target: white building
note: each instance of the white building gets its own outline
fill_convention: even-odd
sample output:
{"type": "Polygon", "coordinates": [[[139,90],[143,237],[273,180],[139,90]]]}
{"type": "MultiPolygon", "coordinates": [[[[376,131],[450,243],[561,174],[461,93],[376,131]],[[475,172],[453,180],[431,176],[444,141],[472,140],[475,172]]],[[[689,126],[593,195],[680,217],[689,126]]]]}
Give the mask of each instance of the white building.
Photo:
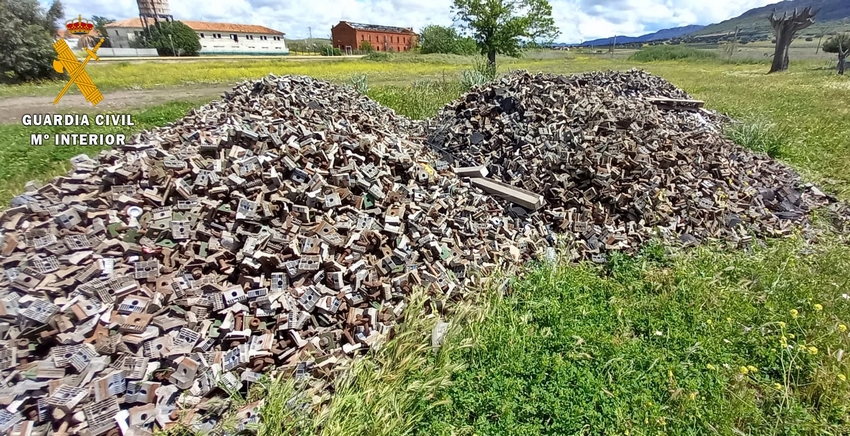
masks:
{"type": "MultiPolygon", "coordinates": [[[[281,55],[288,55],[289,51],[285,44],[283,32],[257,25],[253,25],[179,20],[198,34],[201,45],[200,55],[220,54],[281,55]]],[[[117,48],[131,48],[130,42],[141,38],[144,33],[142,22],[138,17],[110,23],[106,25],[108,37],[112,47],[117,48]]]]}

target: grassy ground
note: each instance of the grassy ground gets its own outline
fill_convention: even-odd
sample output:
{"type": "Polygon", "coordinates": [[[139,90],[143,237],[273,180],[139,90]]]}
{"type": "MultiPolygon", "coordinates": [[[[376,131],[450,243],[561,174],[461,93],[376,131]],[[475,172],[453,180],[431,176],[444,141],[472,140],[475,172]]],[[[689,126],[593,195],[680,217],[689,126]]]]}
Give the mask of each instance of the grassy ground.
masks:
{"type": "MultiPolygon", "coordinates": [[[[436,356],[428,346],[435,318],[422,318],[414,307],[400,337],[351,368],[335,387],[337,393],[313,414],[295,414],[285,403],[297,391],[291,381],[266,384],[266,421],[260,435],[323,433],[327,435],[482,434],[528,435],[583,434],[850,434],[848,419],[850,369],[843,355],[850,343],[846,330],[850,316],[850,247],[828,234],[815,246],[798,239],[767,244],[747,252],[725,252],[710,248],[670,253],[655,245],[636,258],[618,257],[606,268],[584,265],[529,266],[528,274],[516,280],[509,293],[482,292],[476,302],[456,307],[449,341],[436,356]]],[[[850,81],[817,63],[795,63],[789,73],[767,76],[764,64],[728,64],[717,61],[640,63],[581,55],[569,60],[540,58],[511,62],[503,67],[562,73],[638,66],[668,79],[712,107],[747,121],[747,128],[733,132],[739,142],[772,153],[844,198],[850,197],[850,144],[846,132],[850,81]]],[[[367,73],[371,97],[409,116],[424,118],[461,93],[456,74],[472,62],[452,57],[415,58],[398,56],[383,62],[342,62],[327,65],[316,75],[345,82],[354,71],[367,73]]],[[[60,161],[83,150],[32,148],[22,142],[29,132],[20,126],[0,126],[0,137],[13,139],[0,150],[3,162],[14,162],[1,172],[3,201],[27,179],[54,175],[60,161]]],[[[136,124],[162,124],[184,112],[190,103],[177,103],[140,112],[136,124]]],[[[211,76],[223,80],[264,75],[270,65],[261,62],[231,69],[220,67],[211,76]]],[[[316,73],[303,64],[280,64],[274,73],[316,73]]],[[[166,65],[157,65],[160,82],[185,80],[166,65]]],[[[126,66],[128,75],[147,80],[141,67],[126,66]]]]}
{"type": "Polygon", "coordinates": [[[850,250],[845,246],[808,247],[796,240],[748,253],[722,253],[708,248],[668,257],[658,246],[637,257],[619,257],[607,268],[585,265],[535,268],[505,297],[492,304],[484,322],[471,326],[461,337],[476,344],[472,347],[447,346],[448,361],[468,363],[468,367],[454,376],[454,384],[435,399],[447,403],[427,411],[415,434],[427,435],[702,434],[846,434],[850,429],[850,389],[847,382],[850,369],[841,355],[849,346],[850,301],[841,296],[850,281],[850,250]]]}
{"type": "Polygon", "coordinates": [[[123,133],[128,135],[144,129],[164,125],[185,115],[190,109],[198,106],[198,101],[178,101],[131,113],[135,127],[103,127],[93,126],[84,128],[70,127],[28,127],[21,125],[0,125],[0,137],[3,141],[0,151],[0,186],[0,201],[5,208],[13,196],[21,193],[26,182],[30,180],[47,180],[52,176],[64,174],[70,169],[69,158],[84,153],[91,155],[97,154],[103,147],[73,146],[56,147],[52,145],[30,146],[30,134],[35,132],[42,133],[49,133],[52,137],[59,133],[123,133]]]}

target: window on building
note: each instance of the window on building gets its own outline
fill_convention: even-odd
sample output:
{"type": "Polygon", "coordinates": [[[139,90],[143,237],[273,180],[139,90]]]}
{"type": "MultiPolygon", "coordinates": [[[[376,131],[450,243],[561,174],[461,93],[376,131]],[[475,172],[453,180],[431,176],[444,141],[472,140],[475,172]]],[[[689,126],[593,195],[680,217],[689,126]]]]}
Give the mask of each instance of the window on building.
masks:
{"type": "Polygon", "coordinates": [[[115,30],[115,35],[118,36],[119,35],[119,31],[117,30],[115,30]]]}
{"type": "Polygon", "coordinates": [[[204,33],[200,33],[200,38],[204,38],[204,33]]]}

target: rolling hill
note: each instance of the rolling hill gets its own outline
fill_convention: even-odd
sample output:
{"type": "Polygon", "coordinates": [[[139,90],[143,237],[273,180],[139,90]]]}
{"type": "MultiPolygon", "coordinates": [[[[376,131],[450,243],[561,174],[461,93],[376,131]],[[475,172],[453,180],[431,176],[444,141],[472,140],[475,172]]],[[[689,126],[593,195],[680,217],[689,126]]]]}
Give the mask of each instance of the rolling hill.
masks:
{"type": "Polygon", "coordinates": [[[820,10],[816,16],[816,23],[802,32],[799,36],[808,35],[816,35],[822,32],[830,33],[840,29],[850,27],[850,0],[788,0],[752,9],[734,18],[706,26],[687,36],[702,36],[734,32],[737,26],[742,35],[772,35],[773,31],[767,18],[775,8],[778,15],[787,12],[791,13],[796,8],[802,9],[809,6],[820,10]]]}
{"type": "MultiPolygon", "coordinates": [[[[699,31],[705,26],[699,25],[691,25],[687,26],[658,30],[659,31],[635,37],[619,36],[616,39],[617,44],[640,43],[661,40],[665,40],[679,37],[699,31]]],[[[613,42],[613,37],[609,37],[586,41],[580,45],[585,46],[602,46],[609,45],[613,42]]]]}

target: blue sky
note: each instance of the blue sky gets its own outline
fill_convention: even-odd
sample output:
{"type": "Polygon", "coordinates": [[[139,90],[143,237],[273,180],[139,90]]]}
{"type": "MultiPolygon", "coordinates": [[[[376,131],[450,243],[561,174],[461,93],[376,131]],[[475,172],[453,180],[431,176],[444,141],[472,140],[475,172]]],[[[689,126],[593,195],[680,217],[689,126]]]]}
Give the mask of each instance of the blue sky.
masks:
{"type": "MultiPolygon", "coordinates": [[[[173,0],[169,3],[175,19],[214,21],[263,25],[285,32],[288,38],[305,38],[312,31],[313,37],[328,37],[331,26],[342,20],[408,27],[418,30],[428,24],[452,24],[451,0],[313,0],[296,2],[276,0],[173,0]]],[[[778,0],[549,0],[553,8],[553,16],[561,32],[559,42],[574,42],[615,35],[635,36],[665,28],[694,24],[708,24],[736,16],[749,9],[776,2],[778,0]]],[[[63,0],[66,18],[97,15],[118,19],[130,18],[138,15],[136,0],[63,0]]],[[[50,0],[40,0],[44,5],[49,4],[50,0]]]]}

